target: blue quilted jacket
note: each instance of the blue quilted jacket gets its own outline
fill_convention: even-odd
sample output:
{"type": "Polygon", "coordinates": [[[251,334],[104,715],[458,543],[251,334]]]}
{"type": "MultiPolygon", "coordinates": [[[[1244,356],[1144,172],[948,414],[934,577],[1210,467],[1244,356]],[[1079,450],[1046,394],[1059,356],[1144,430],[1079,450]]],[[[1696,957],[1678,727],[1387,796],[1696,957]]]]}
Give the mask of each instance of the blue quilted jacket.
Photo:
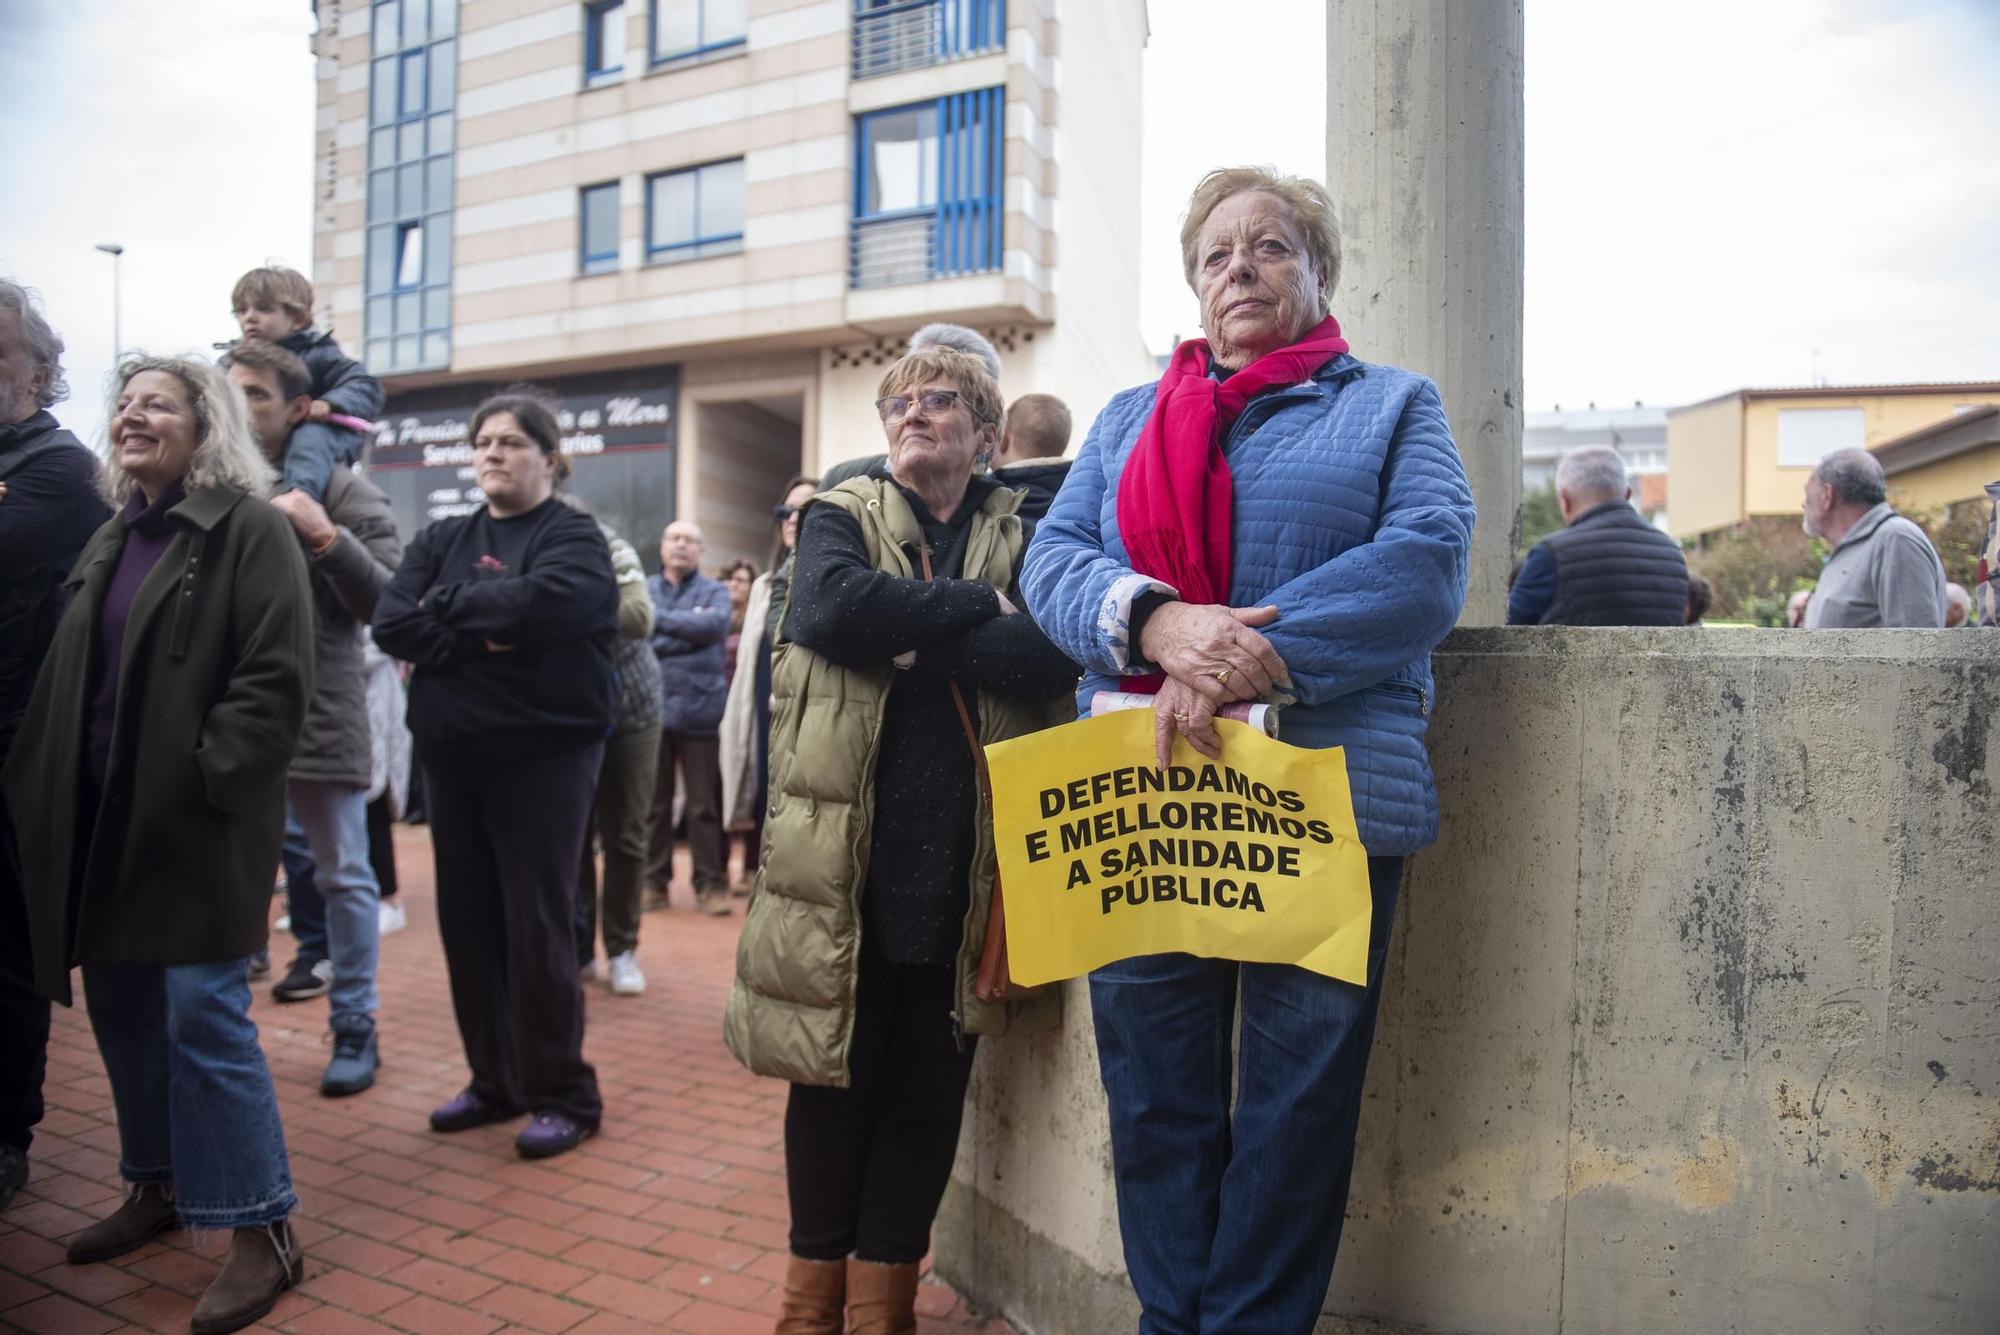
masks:
{"type": "MultiPolygon", "coordinates": [[[[1410,854],[1436,839],[1436,793],[1423,741],[1431,702],[1430,651],[1454,625],[1464,600],[1475,506],[1434,385],[1425,377],[1341,355],[1306,383],[1265,392],[1248,405],[1223,444],[1235,486],[1232,606],[1277,606],[1280,616],[1263,632],[1289,667],[1297,702],[1282,712],[1283,741],[1305,747],[1345,746],[1359,832],[1371,856],[1410,854]]],[[[1084,713],[1095,690],[1118,688],[1118,677],[1149,671],[1128,640],[1133,600],[1149,592],[1177,591],[1131,569],[1115,523],[1117,483],[1156,397],[1150,384],[1118,393],[1100,414],[1026,556],[1021,585],[1028,608],[1051,639],[1087,669],[1077,697],[1084,713]]]]}

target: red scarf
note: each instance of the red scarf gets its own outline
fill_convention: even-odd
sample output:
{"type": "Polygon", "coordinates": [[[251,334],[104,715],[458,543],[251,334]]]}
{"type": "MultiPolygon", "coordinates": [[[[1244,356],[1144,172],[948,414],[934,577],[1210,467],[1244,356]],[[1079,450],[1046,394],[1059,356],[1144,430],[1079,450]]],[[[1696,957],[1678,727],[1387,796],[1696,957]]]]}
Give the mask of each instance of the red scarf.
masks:
{"type": "MultiPolygon", "coordinates": [[[[1155,404],[1124,467],[1117,494],[1117,527],[1133,569],[1177,588],[1181,602],[1216,605],[1228,601],[1232,570],[1233,486],[1220,442],[1253,397],[1265,390],[1307,382],[1330,360],[1350,349],[1330,315],[1300,341],[1268,353],[1219,383],[1208,376],[1212,353],[1206,340],[1186,340],[1176,348],[1157,388],[1155,404]]],[[[1157,690],[1160,679],[1124,683],[1139,690],[1157,690]]]]}

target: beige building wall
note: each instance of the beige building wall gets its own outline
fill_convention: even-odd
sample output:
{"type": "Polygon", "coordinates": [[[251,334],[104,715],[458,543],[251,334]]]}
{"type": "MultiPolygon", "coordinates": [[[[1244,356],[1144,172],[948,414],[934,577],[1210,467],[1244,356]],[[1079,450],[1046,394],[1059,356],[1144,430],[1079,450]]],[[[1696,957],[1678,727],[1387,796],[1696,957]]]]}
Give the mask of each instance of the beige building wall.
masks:
{"type": "Polygon", "coordinates": [[[1778,421],[1781,410],[1800,408],[1819,409],[1860,408],[1865,416],[1865,447],[1879,444],[1951,415],[1957,406],[2000,403],[2000,394],[1957,391],[1917,394],[1858,393],[1850,395],[1773,396],[1752,398],[1744,407],[1744,502],[1748,515],[1793,513],[1800,508],[1804,484],[1811,471],[1810,467],[1783,467],[1778,462],[1778,421]]]}
{"type": "Polygon", "coordinates": [[[2000,482],[2000,443],[1973,450],[1893,474],[1887,480],[1891,500],[1900,511],[1932,509],[1967,500],[1984,500],[1986,483],[2000,482]]]}
{"type": "Polygon", "coordinates": [[[1687,537],[1739,522],[1743,517],[1742,401],[1738,395],[1731,395],[1670,412],[1667,426],[1671,531],[1675,537],[1687,537]]]}

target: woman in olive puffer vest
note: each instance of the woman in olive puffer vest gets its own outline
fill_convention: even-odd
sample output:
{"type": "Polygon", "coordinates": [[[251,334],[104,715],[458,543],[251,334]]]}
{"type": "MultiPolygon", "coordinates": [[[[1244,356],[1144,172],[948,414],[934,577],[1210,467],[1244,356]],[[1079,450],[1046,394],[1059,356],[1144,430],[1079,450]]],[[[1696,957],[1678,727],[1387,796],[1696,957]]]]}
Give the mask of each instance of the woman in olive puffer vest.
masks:
{"type": "Polygon", "coordinates": [[[890,367],[877,400],[889,446],[888,465],[812,499],[803,510],[795,570],[774,661],[771,794],[759,880],[742,936],[725,1033],[732,1051],[753,1070],[793,1082],[785,1123],[792,1254],[779,1335],[840,1334],[871,1335],[913,1332],[917,1273],[954,1156],[976,1035],[1046,1027],[1056,1020],[1054,993],[1023,1003],[983,1002],[973,991],[996,868],[991,823],[951,687],[955,680],[982,744],[1020,735],[1063,719],[1079,672],[1010,597],[1024,545],[1017,495],[974,471],[997,443],[999,390],[975,357],[927,348],[890,367]]]}

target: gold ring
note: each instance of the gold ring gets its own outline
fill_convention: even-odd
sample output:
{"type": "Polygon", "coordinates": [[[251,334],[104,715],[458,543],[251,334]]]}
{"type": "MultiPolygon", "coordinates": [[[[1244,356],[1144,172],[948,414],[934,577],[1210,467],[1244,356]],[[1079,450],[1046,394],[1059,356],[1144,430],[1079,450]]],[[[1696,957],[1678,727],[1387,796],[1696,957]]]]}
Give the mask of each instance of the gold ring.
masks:
{"type": "Polygon", "coordinates": [[[1184,726],[1188,724],[1190,715],[1184,712],[1175,712],[1172,716],[1178,725],[1184,726]]]}
{"type": "Polygon", "coordinates": [[[1226,686],[1232,673],[1233,669],[1226,667],[1214,675],[1219,684],[1226,686]]]}

